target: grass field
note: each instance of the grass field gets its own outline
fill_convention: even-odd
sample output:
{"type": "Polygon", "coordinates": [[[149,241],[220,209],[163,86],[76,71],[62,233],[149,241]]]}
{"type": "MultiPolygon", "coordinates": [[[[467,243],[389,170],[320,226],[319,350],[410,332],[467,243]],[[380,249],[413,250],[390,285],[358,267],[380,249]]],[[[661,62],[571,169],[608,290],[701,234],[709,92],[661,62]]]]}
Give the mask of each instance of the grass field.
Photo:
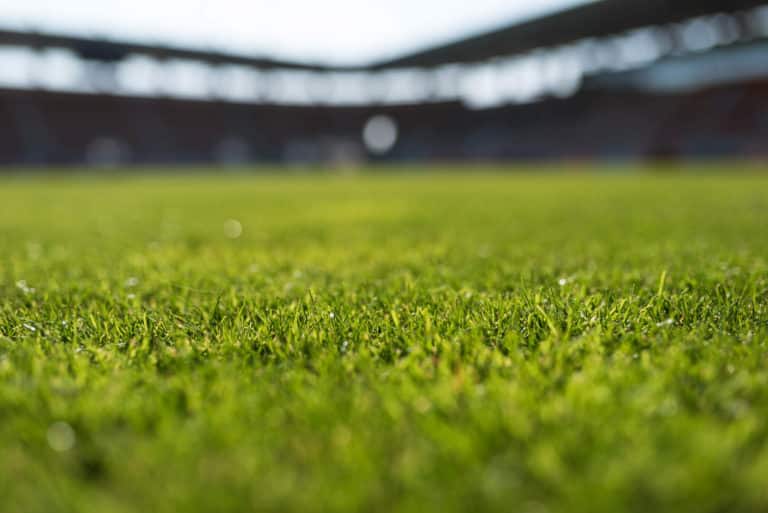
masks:
{"type": "Polygon", "coordinates": [[[354,511],[673,512],[768,511],[768,175],[718,172],[671,175],[587,173],[400,173],[389,175],[254,175],[14,177],[0,179],[0,512],[354,511]]]}

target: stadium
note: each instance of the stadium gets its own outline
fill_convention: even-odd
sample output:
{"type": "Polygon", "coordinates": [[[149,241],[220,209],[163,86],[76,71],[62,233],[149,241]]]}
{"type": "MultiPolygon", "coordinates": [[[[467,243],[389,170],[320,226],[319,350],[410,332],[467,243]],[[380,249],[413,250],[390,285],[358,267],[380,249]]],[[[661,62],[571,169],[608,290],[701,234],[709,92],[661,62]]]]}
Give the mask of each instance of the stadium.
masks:
{"type": "Polygon", "coordinates": [[[543,2],[539,11],[521,2],[451,3],[286,2],[287,25],[276,22],[279,6],[244,2],[175,2],[144,9],[116,1],[101,4],[103,18],[89,17],[99,2],[77,0],[61,13],[36,0],[0,8],[0,419],[0,512],[291,511],[755,512],[768,510],[768,149],[768,4],[761,0],[618,0],[543,2]],[[262,44],[260,51],[191,38],[162,38],[113,28],[163,18],[163,27],[203,26],[221,42],[274,30],[279,42],[304,54],[262,44]],[[387,50],[341,59],[326,44],[374,49],[377,34],[389,34],[387,50]],[[87,31],[77,17],[116,23],[87,31]],[[370,26],[356,27],[352,11],[368,15],[370,26]],[[350,17],[332,24],[331,8],[350,17]]]}
{"type": "Polygon", "coordinates": [[[353,67],[327,67],[206,51],[39,33],[1,31],[0,44],[15,50],[27,71],[2,92],[3,140],[0,163],[34,165],[125,164],[235,164],[384,160],[393,161],[636,159],[704,157],[760,158],[765,156],[768,11],[757,1],[730,2],[724,12],[723,2],[595,2],[382,62],[353,67]],[[366,148],[360,136],[367,119],[384,114],[398,124],[399,142],[383,155],[366,148]],[[52,83],[44,82],[56,67],[72,69],[52,83]],[[184,78],[194,71],[201,77],[196,87],[184,86],[184,78]],[[562,144],[552,146],[553,130],[562,144]]]}

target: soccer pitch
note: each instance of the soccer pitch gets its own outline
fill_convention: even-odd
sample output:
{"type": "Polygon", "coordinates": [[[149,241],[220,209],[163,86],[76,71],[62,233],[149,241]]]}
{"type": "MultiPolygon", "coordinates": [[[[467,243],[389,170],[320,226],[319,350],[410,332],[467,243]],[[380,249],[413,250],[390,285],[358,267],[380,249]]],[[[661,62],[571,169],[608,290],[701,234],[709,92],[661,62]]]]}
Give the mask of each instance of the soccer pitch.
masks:
{"type": "Polygon", "coordinates": [[[14,176],[0,179],[0,512],[356,511],[677,512],[767,511],[768,502],[768,176],[724,170],[672,175],[633,173],[372,172],[360,175],[222,175],[14,176]]]}

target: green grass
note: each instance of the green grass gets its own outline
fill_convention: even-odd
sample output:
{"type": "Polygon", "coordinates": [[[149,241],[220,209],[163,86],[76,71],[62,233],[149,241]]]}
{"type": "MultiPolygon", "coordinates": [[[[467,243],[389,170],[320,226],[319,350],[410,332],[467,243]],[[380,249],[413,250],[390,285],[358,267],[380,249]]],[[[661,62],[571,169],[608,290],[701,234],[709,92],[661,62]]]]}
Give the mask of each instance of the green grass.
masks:
{"type": "Polygon", "coordinates": [[[221,176],[13,177],[0,180],[0,512],[354,511],[679,512],[768,511],[768,175],[723,173],[676,175],[432,173],[352,176],[221,176]],[[240,221],[243,235],[231,240],[223,231],[228,218],[240,221]]]}

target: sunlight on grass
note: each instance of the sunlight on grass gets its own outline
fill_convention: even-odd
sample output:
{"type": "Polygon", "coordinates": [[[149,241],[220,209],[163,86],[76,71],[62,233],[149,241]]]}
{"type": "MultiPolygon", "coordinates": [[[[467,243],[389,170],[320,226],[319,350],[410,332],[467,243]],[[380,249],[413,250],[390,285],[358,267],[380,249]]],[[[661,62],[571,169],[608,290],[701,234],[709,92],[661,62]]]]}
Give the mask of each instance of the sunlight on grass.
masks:
{"type": "Polygon", "coordinates": [[[6,179],[0,187],[0,511],[586,511],[759,511],[768,509],[768,358],[768,178],[758,175],[703,174],[674,176],[565,174],[424,173],[352,176],[139,176],[6,179]]]}

